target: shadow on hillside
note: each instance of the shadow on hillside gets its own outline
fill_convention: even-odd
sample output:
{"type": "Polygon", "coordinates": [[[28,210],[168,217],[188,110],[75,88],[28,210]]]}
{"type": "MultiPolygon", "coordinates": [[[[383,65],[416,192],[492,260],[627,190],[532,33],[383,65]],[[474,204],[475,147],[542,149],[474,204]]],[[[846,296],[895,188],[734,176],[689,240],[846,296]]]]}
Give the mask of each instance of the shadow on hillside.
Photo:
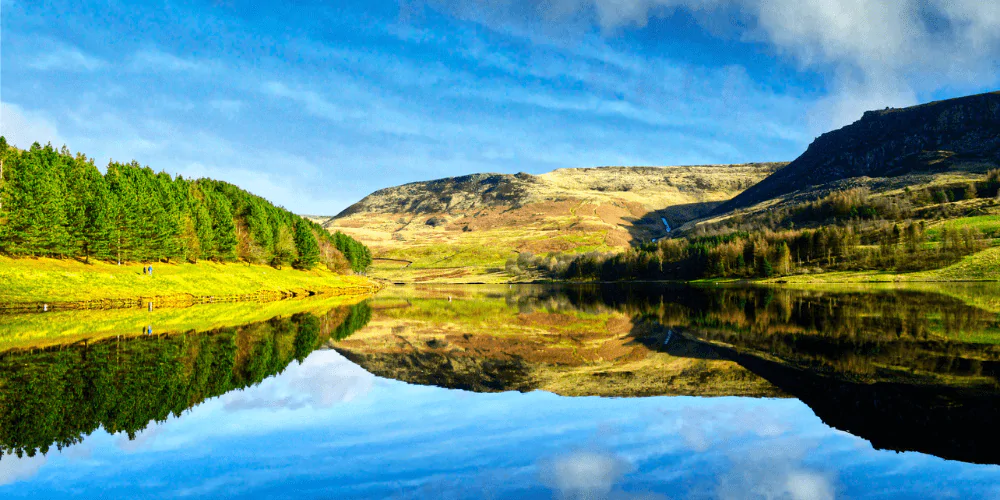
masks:
{"type": "Polygon", "coordinates": [[[659,210],[649,212],[640,217],[631,225],[625,227],[631,237],[634,247],[649,242],[655,239],[660,239],[668,236],[667,226],[668,224],[672,232],[686,223],[706,216],[723,202],[702,202],[676,205],[659,210]]]}

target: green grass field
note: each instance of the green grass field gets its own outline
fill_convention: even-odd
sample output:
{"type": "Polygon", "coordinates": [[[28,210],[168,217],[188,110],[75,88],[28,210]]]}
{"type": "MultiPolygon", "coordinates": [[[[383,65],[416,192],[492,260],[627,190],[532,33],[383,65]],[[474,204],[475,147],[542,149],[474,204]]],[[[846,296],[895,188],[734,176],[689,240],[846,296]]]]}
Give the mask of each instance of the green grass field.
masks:
{"type": "Polygon", "coordinates": [[[1000,247],[992,247],[965,257],[955,264],[939,269],[908,273],[896,273],[880,271],[846,271],[786,276],[762,280],[765,283],[819,284],[919,282],[1000,282],[1000,247]]]}
{"type": "Polygon", "coordinates": [[[184,296],[225,296],[288,292],[329,292],[370,289],[376,285],[365,277],[340,275],[324,269],[302,271],[286,268],[279,270],[271,267],[245,264],[221,264],[203,261],[197,264],[155,264],[153,276],[143,275],[142,264],[116,265],[103,262],[83,263],[70,259],[25,258],[20,260],[0,256],[0,304],[78,302],[91,300],[157,297],[161,299],[184,296]]]}
{"type": "Polygon", "coordinates": [[[375,257],[411,261],[412,265],[406,266],[399,262],[375,260],[369,272],[373,276],[396,282],[483,283],[509,283],[513,278],[503,270],[507,261],[518,256],[516,249],[556,244],[561,248],[568,248],[565,253],[607,252],[619,250],[604,243],[605,232],[585,233],[576,232],[560,233],[554,230],[543,235],[537,232],[501,229],[470,233],[451,233],[446,240],[431,240],[406,246],[377,249],[375,257]]]}
{"type": "Polygon", "coordinates": [[[966,257],[957,263],[941,269],[915,273],[905,275],[908,279],[928,281],[1000,281],[1000,247],[993,247],[966,257]]]}
{"type": "Polygon", "coordinates": [[[935,224],[928,228],[927,235],[932,241],[939,241],[942,230],[946,227],[951,230],[959,230],[965,227],[975,228],[981,231],[983,235],[989,238],[996,238],[1000,237],[1000,215],[984,215],[980,216],[965,217],[947,220],[935,224]]]}

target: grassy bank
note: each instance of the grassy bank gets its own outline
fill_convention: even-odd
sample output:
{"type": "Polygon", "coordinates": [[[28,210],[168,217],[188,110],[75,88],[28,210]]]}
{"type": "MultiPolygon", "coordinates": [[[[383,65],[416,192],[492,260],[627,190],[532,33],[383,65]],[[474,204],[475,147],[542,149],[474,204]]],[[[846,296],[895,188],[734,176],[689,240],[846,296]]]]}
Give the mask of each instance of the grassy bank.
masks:
{"type": "Polygon", "coordinates": [[[55,259],[35,258],[15,259],[0,256],[0,305],[11,305],[37,303],[64,304],[108,300],[156,298],[161,302],[189,300],[193,297],[274,296],[316,293],[359,293],[372,289],[376,285],[365,277],[340,275],[324,269],[301,271],[290,268],[278,269],[266,266],[242,264],[221,264],[204,261],[197,264],[155,264],[153,276],[142,274],[143,264],[116,265],[103,262],[83,263],[73,259],[55,259]]]}
{"type": "Polygon", "coordinates": [[[1000,247],[993,247],[965,257],[957,263],[940,269],[909,273],[894,273],[881,271],[833,272],[818,274],[788,276],[766,280],[766,282],[809,283],[872,283],[895,282],[993,282],[1000,281],[1000,247]]]}

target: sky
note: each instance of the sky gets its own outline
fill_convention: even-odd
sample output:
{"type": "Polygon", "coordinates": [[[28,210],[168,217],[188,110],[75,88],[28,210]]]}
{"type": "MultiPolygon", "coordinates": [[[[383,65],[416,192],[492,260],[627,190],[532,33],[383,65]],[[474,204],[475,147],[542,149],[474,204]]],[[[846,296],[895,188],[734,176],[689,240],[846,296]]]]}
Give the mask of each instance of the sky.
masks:
{"type": "Polygon", "coordinates": [[[333,215],[375,190],[399,184],[477,172],[542,173],[558,168],[612,165],[672,165],[792,160],[820,133],[856,121],[864,110],[901,106],[1000,89],[1000,3],[984,0],[447,0],[280,2],[229,0],[152,2],[129,1],[0,0],[0,132],[19,148],[47,142],[87,154],[102,169],[110,160],[131,161],[190,178],[208,177],[229,181],[300,214],[333,215]]]}

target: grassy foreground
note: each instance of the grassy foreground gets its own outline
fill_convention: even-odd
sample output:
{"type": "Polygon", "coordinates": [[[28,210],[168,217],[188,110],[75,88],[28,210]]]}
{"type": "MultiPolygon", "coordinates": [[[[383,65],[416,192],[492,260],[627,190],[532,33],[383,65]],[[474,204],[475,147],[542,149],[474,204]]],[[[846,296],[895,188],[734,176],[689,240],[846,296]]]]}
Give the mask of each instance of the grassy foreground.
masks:
{"type": "Polygon", "coordinates": [[[277,269],[271,267],[245,264],[221,264],[204,261],[197,264],[155,264],[153,276],[143,275],[142,264],[115,265],[103,262],[84,263],[71,259],[14,259],[0,256],[0,306],[30,303],[46,303],[53,304],[108,300],[154,298],[167,302],[195,297],[225,297],[255,295],[280,295],[318,293],[362,293],[376,288],[376,284],[365,277],[341,275],[324,269],[301,271],[289,268],[277,269]]]}

